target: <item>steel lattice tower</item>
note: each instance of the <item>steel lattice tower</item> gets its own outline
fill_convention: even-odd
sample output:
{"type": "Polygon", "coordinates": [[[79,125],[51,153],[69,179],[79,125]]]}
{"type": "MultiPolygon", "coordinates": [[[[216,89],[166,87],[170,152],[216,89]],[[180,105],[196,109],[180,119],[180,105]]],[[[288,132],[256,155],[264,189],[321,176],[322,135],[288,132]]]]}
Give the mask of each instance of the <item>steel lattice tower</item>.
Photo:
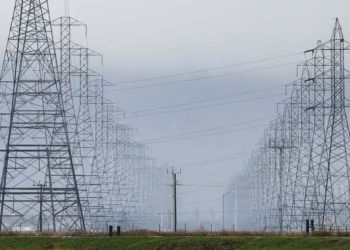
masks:
{"type": "Polygon", "coordinates": [[[348,114],[349,101],[346,97],[346,83],[350,80],[350,75],[346,69],[345,51],[350,50],[350,43],[344,40],[341,27],[337,18],[330,41],[324,42],[318,41],[316,47],[305,52],[306,60],[298,66],[302,69],[300,78],[289,85],[290,94],[279,106],[278,117],[272,122],[259,143],[259,149],[255,151],[247,164],[247,170],[237,181],[238,193],[236,197],[240,205],[245,212],[239,219],[240,229],[261,229],[273,231],[305,231],[305,220],[313,221],[313,230],[346,231],[350,226],[350,168],[349,164],[350,140],[350,132],[348,114]]]}
{"type": "Polygon", "coordinates": [[[316,181],[313,192],[313,198],[311,206],[311,216],[314,216],[319,228],[323,229],[335,227],[343,227],[347,225],[350,219],[350,172],[349,160],[350,140],[350,131],[346,113],[345,92],[345,77],[344,54],[344,40],[340,24],[337,18],[331,40],[327,43],[323,45],[322,51],[328,54],[330,66],[326,66],[326,70],[324,73],[324,78],[328,83],[330,87],[330,94],[329,99],[324,101],[323,106],[330,104],[330,107],[324,107],[330,109],[330,113],[326,120],[326,126],[325,137],[322,144],[322,148],[320,160],[318,167],[313,173],[313,177],[316,181]]]}
{"type": "Polygon", "coordinates": [[[3,231],[25,226],[36,228],[40,231],[47,230],[60,231],[85,230],[85,225],[72,155],[72,151],[64,102],[62,84],[60,77],[52,31],[48,2],[47,0],[16,0],[1,76],[1,135],[3,140],[1,144],[1,162],[2,166],[1,193],[0,230],[3,231]]]}

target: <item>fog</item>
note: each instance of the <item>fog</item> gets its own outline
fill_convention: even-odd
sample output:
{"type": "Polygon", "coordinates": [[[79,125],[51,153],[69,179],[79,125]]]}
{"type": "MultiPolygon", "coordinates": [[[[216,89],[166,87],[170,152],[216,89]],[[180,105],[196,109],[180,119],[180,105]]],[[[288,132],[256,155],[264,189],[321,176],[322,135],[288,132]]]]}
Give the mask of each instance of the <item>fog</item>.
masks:
{"type": "MultiPolygon", "coordinates": [[[[212,223],[219,227],[221,222],[222,194],[230,190],[231,181],[236,173],[241,170],[266,126],[276,113],[276,103],[284,97],[284,85],[296,79],[296,64],[304,59],[302,52],[313,47],[319,39],[329,39],[335,19],[339,17],[346,39],[350,32],[349,0],[299,0],[289,1],[267,0],[147,0],[69,0],[69,14],[62,0],[50,0],[52,18],[68,14],[88,25],[88,46],[104,55],[104,71],[106,80],[115,83],[108,87],[109,98],[115,101],[126,113],[126,118],[120,120],[138,130],[138,139],[142,141],[207,130],[206,136],[192,136],[183,140],[168,140],[149,144],[155,158],[181,171],[179,177],[179,226],[192,223],[194,227],[200,224],[207,226],[212,223]],[[136,115],[138,111],[157,108],[171,106],[182,110],[178,112],[168,112],[147,116],[136,115]],[[134,80],[201,70],[195,73],[128,83],[134,80]],[[236,64],[244,65],[208,71],[202,70],[236,64]],[[206,100],[214,100],[194,105],[176,106],[180,104],[206,100]],[[217,129],[233,124],[241,124],[233,128],[217,129]],[[131,88],[152,84],[157,86],[131,88]],[[237,95],[223,100],[217,98],[237,95]],[[273,57],[279,57],[272,60],[259,60],[273,57]],[[261,62],[244,64],[253,61],[261,62]]],[[[3,0],[0,13],[0,55],[2,58],[12,13],[14,0],[3,0]]]]}

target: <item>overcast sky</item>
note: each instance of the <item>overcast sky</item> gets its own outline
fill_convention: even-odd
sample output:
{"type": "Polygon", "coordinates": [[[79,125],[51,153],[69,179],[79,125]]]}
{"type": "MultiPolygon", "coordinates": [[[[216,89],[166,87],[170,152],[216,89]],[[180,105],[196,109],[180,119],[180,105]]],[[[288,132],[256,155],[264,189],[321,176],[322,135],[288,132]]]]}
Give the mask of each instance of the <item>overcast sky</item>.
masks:
{"type": "MultiPolygon", "coordinates": [[[[182,173],[179,179],[184,186],[179,188],[180,221],[193,216],[192,212],[198,207],[199,221],[219,221],[221,217],[221,196],[225,192],[236,171],[240,169],[247,158],[247,153],[254,149],[263,130],[262,126],[276,114],[276,103],[283,98],[284,85],[297,77],[295,64],[304,58],[298,53],[313,47],[319,39],[324,40],[330,38],[335,17],[339,17],[344,31],[345,39],[350,33],[350,2],[346,0],[163,0],[70,0],[70,15],[88,24],[89,28],[89,47],[104,54],[104,64],[105,78],[112,82],[116,83],[143,78],[186,72],[241,63],[290,54],[285,57],[242,66],[202,72],[188,75],[158,79],[143,82],[119,84],[109,88],[109,97],[130,115],[140,110],[176,105],[206,99],[215,99],[215,101],[200,103],[207,106],[199,109],[192,106],[180,106],[187,111],[158,114],[153,116],[130,117],[123,121],[138,129],[140,140],[147,140],[230,125],[255,120],[260,120],[235,128],[241,132],[219,134],[219,135],[151,144],[154,156],[161,162],[168,162],[175,167],[182,168],[182,173]],[[183,166],[184,164],[236,156],[240,159],[193,166],[183,166]],[[175,84],[129,90],[119,90],[142,85],[159,84],[175,81],[175,84]],[[226,74],[226,76],[193,81],[185,81],[189,79],[215,76],[226,74]],[[240,96],[222,99],[217,98],[236,94],[240,96]],[[231,102],[226,105],[214,105],[224,102],[231,102]],[[234,74],[243,71],[247,73],[234,74]]],[[[0,54],[4,51],[14,0],[2,0],[0,15],[0,54]]],[[[52,17],[64,16],[64,0],[50,0],[52,17]]]]}

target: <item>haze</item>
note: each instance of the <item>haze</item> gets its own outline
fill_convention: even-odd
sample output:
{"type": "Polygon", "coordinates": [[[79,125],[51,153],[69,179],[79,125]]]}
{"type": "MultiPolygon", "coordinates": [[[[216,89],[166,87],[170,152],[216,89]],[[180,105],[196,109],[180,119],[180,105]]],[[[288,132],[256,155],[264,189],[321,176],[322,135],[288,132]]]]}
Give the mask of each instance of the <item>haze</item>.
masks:
{"type": "MultiPolygon", "coordinates": [[[[313,47],[318,39],[327,40],[330,36],[336,15],[342,24],[345,38],[350,37],[349,1],[341,0],[298,0],[292,1],[260,0],[150,0],[146,1],[138,0],[121,1],[117,0],[70,0],[70,16],[89,24],[89,47],[104,54],[104,70],[106,79],[115,84],[109,88],[109,97],[126,111],[126,119],[121,119],[120,123],[127,123],[138,130],[140,141],[199,131],[241,123],[236,132],[224,133],[228,129],[214,135],[181,140],[174,140],[150,144],[156,159],[183,171],[178,180],[184,185],[179,187],[179,226],[184,221],[192,221],[194,227],[199,224],[212,223],[219,227],[221,216],[221,195],[230,189],[231,181],[236,173],[244,167],[244,162],[254,148],[263,131],[263,125],[267,125],[276,113],[276,103],[284,97],[284,85],[296,79],[296,64],[304,59],[302,52],[313,47]],[[132,117],[137,111],[221,97],[236,94],[242,95],[223,100],[207,102],[213,106],[202,108],[192,108],[199,105],[181,106],[186,111],[165,113],[149,116],[132,117]],[[139,82],[118,84],[126,81],[237,64],[280,56],[284,57],[241,66],[186,75],[139,82]],[[176,84],[124,90],[127,88],[151,84],[159,84],[175,81],[176,84]],[[209,78],[190,82],[184,79],[205,78],[209,78]],[[223,106],[214,104],[238,101],[223,106]],[[222,74],[230,74],[224,77],[210,77],[222,74]],[[231,72],[251,71],[232,75],[231,72]],[[221,161],[210,161],[214,159],[225,159],[221,161]],[[255,121],[247,125],[246,121],[255,121]]],[[[7,35],[14,1],[7,0],[2,3],[0,21],[0,34],[7,35]]],[[[63,0],[50,0],[51,8],[53,18],[65,15],[63,0]]],[[[6,44],[6,36],[1,36],[0,41],[1,57],[6,44]]]]}

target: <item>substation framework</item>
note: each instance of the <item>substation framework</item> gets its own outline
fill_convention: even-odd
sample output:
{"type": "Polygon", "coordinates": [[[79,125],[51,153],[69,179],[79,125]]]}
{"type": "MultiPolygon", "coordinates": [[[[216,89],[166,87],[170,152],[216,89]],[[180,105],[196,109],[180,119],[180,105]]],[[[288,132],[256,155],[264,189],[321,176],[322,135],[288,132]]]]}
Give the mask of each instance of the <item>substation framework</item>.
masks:
{"type": "Polygon", "coordinates": [[[106,98],[105,91],[106,83],[103,76],[103,55],[86,47],[87,25],[71,17],[65,16],[51,21],[48,0],[16,0],[5,54],[0,77],[0,161],[1,169],[0,198],[0,231],[18,231],[24,228],[40,231],[105,231],[108,225],[120,225],[124,227],[147,228],[159,227],[160,215],[169,210],[169,204],[166,186],[169,182],[166,170],[153,159],[149,148],[135,140],[135,130],[120,122],[123,112],[111,101],[106,98]]]}
{"type": "Polygon", "coordinates": [[[270,123],[259,143],[246,165],[245,171],[235,180],[235,194],[237,225],[239,229],[291,232],[306,230],[306,220],[313,221],[315,230],[324,231],[345,231],[350,230],[350,168],[349,164],[350,142],[350,133],[348,119],[349,101],[346,97],[346,86],[349,82],[350,77],[349,72],[345,67],[345,60],[347,53],[350,49],[350,44],[344,39],[341,27],[337,18],[333,31],[331,39],[324,43],[318,41],[315,48],[305,52],[306,61],[298,65],[299,79],[287,86],[289,96],[279,104],[277,118],[270,123]]]}

